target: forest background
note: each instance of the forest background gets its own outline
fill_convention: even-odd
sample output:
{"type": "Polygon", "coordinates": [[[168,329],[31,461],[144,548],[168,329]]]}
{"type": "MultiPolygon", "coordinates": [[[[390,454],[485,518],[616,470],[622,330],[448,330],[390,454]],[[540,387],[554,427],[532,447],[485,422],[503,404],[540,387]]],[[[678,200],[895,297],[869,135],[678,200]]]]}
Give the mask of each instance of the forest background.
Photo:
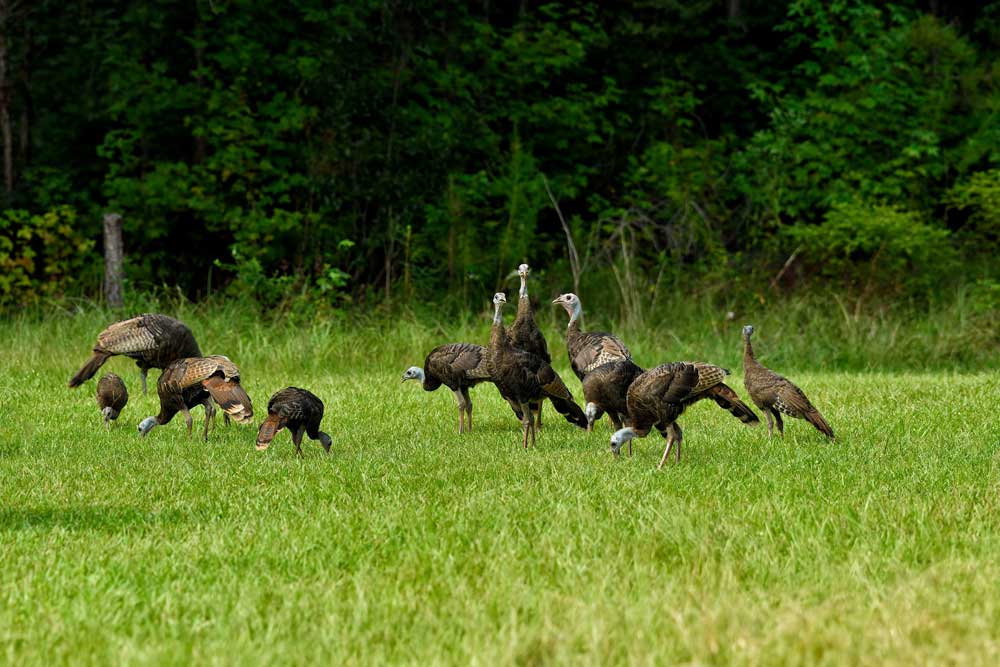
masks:
{"type": "Polygon", "coordinates": [[[0,220],[0,307],[9,310],[42,303],[77,309],[101,299],[101,214],[116,211],[124,217],[127,289],[135,306],[168,298],[207,303],[236,296],[257,312],[294,320],[406,309],[423,316],[481,312],[519,263],[527,260],[544,279],[538,297],[580,291],[588,310],[599,309],[626,325],[656,324],[691,302],[702,312],[744,314],[749,306],[809,304],[849,324],[889,318],[897,325],[930,316],[955,324],[961,335],[939,351],[941,358],[996,359],[1000,318],[1000,88],[1000,3],[718,0],[536,3],[247,1],[135,2],[0,0],[0,135],[3,145],[3,210],[0,220]]]}

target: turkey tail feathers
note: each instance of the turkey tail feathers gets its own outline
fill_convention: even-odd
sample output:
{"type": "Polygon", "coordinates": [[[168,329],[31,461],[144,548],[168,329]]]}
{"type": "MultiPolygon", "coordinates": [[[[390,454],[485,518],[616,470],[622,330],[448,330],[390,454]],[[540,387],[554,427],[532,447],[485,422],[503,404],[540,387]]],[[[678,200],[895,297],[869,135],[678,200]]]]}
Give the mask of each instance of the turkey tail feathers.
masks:
{"type": "Polygon", "coordinates": [[[709,392],[712,398],[719,406],[728,411],[745,424],[755,425],[759,423],[759,418],[746,404],[741,401],[735,391],[722,382],[714,387],[709,392]]]}
{"type": "Polygon", "coordinates": [[[229,415],[239,423],[246,423],[252,420],[253,414],[251,399],[241,385],[235,382],[229,382],[218,376],[212,376],[203,382],[206,388],[225,413],[229,415]]]}
{"type": "Polygon", "coordinates": [[[78,387],[84,382],[94,376],[100,368],[111,355],[98,351],[94,351],[93,355],[84,365],[69,381],[68,386],[72,388],[78,387]]]}
{"type": "Polygon", "coordinates": [[[259,428],[256,444],[256,450],[262,450],[267,449],[277,433],[283,426],[280,419],[277,415],[269,414],[267,418],[259,428]]]}
{"type": "Polygon", "coordinates": [[[836,439],[832,429],[825,420],[819,411],[815,409],[804,414],[804,418],[818,430],[832,440],[836,439]]]}
{"type": "Polygon", "coordinates": [[[563,415],[567,421],[580,427],[586,429],[588,424],[586,416],[582,409],[571,399],[550,396],[549,398],[556,411],[563,415]]]}

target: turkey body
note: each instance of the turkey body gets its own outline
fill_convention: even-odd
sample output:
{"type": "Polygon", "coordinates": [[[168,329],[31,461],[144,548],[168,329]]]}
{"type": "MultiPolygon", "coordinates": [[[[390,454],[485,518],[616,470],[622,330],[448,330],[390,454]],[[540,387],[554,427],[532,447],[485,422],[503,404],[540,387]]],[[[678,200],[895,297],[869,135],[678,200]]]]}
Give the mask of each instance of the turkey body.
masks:
{"type": "Polygon", "coordinates": [[[156,314],[144,314],[133,318],[113,323],[100,333],[93,349],[93,355],[69,381],[68,386],[73,389],[92,377],[108,358],[119,355],[127,356],[135,360],[141,372],[143,393],[146,393],[147,373],[150,368],[164,369],[178,359],[201,356],[201,351],[190,329],[182,322],[166,315],[156,314]]]}
{"type": "Polygon", "coordinates": [[[490,376],[503,396],[508,397],[522,410],[523,446],[527,449],[529,436],[534,444],[535,430],[529,404],[547,398],[552,402],[554,408],[570,422],[585,429],[587,424],[586,416],[573,399],[572,395],[562,380],[548,362],[537,356],[513,347],[503,325],[501,310],[506,301],[503,293],[497,293],[493,299],[496,307],[489,348],[488,365],[490,376]]]}
{"type": "Polygon", "coordinates": [[[572,369],[581,381],[592,371],[610,362],[631,359],[632,355],[622,340],[613,334],[606,332],[581,332],[580,327],[580,319],[582,315],[582,305],[576,294],[569,293],[560,296],[552,303],[562,305],[570,317],[566,335],[567,352],[572,369]]]}
{"type": "Polygon", "coordinates": [[[594,423],[607,413],[615,429],[620,429],[627,416],[627,392],[632,383],[644,370],[629,359],[621,359],[604,364],[587,373],[582,381],[586,415],[588,422],[588,430],[592,430],[594,423]]]}
{"type": "Polygon", "coordinates": [[[98,382],[96,393],[97,404],[102,413],[106,427],[110,429],[110,421],[116,420],[128,402],[128,394],[126,386],[120,377],[113,373],[105,373],[98,382]]]}
{"type": "Polygon", "coordinates": [[[225,356],[215,355],[207,357],[186,358],[175,361],[164,370],[158,381],[158,391],[160,402],[160,411],[157,416],[145,418],[138,428],[144,437],[154,426],[167,424],[177,412],[183,412],[190,436],[192,426],[190,408],[203,403],[206,413],[204,437],[207,441],[209,420],[214,414],[213,399],[228,416],[240,423],[246,423],[252,420],[253,412],[251,400],[241,385],[239,368],[225,356]]]}
{"type": "MultiPolygon", "coordinates": [[[[547,363],[551,363],[551,358],[545,338],[536,321],[527,288],[527,280],[530,270],[527,264],[521,264],[518,269],[521,282],[517,311],[515,319],[508,333],[513,347],[525,351],[542,359],[547,363]]],[[[532,402],[529,406],[537,428],[542,428],[542,419],[541,414],[542,402],[532,402]]]]}
{"type": "Polygon", "coordinates": [[[676,460],[680,461],[680,451],[683,435],[677,420],[687,407],[698,401],[709,398],[746,424],[756,424],[759,420],[752,410],[741,401],[733,390],[722,381],[730,372],[720,367],[702,362],[675,362],[661,365],[643,373],[634,379],[627,392],[627,409],[630,427],[622,429],[612,436],[612,449],[616,455],[622,443],[634,437],[645,437],[654,427],[668,440],[658,468],[663,466],[674,444],[676,444],[676,460]]]}
{"type": "Polygon", "coordinates": [[[307,390],[295,387],[289,387],[275,393],[270,399],[268,405],[268,416],[259,428],[256,444],[257,450],[266,450],[275,436],[281,429],[286,428],[291,432],[297,455],[302,456],[301,443],[303,435],[308,435],[311,439],[319,441],[328,454],[332,443],[330,436],[319,429],[324,413],[324,404],[317,396],[307,390]]]}
{"type": "Polygon", "coordinates": [[[777,423],[779,434],[783,436],[783,425],[782,414],[807,421],[832,441],[835,437],[832,429],[821,414],[814,406],[799,387],[786,378],[763,366],[756,359],[750,340],[754,330],[752,326],[748,325],[743,329],[744,345],[744,385],[755,405],[764,412],[768,425],[768,436],[772,435],[774,423],[777,423]]]}
{"type": "MultiPolygon", "coordinates": [[[[469,393],[469,389],[483,382],[492,382],[488,364],[489,350],[481,345],[460,342],[447,344],[436,347],[426,356],[423,368],[411,367],[403,375],[403,380],[419,380],[424,391],[434,391],[443,385],[449,388],[455,396],[459,417],[458,433],[472,431],[472,420],[473,406],[469,393]]],[[[520,406],[513,404],[511,400],[505,396],[520,421],[522,416],[520,406]]]]}

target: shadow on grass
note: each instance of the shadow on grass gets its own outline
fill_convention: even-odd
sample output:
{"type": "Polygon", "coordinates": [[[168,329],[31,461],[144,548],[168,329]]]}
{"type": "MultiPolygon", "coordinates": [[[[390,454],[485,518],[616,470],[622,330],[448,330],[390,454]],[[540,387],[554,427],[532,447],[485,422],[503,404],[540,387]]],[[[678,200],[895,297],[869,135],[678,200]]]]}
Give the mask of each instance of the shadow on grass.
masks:
{"type": "Polygon", "coordinates": [[[0,530],[22,530],[60,528],[75,530],[113,532],[122,532],[149,527],[183,523],[188,520],[189,514],[176,510],[150,511],[132,507],[93,506],[63,508],[53,507],[13,509],[8,508],[0,509],[0,530]]]}

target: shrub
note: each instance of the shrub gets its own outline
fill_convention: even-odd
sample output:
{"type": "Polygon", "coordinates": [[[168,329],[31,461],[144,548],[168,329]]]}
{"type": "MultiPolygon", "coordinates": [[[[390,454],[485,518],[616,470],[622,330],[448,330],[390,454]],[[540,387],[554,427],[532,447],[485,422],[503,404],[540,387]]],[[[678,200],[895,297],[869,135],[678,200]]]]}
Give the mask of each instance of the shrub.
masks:
{"type": "Polygon", "coordinates": [[[57,207],[33,216],[25,210],[9,209],[0,214],[0,307],[7,308],[29,304],[43,297],[58,297],[96,278],[100,271],[100,264],[94,250],[95,243],[80,232],[75,211],[69,207],[57,207]]]}
{"type": "Polygon", "coordinates": [[[934,287],[935,281],[953,269],[957,261],[957,253],[950,243],[950,231],[926,223],[917,213],[882,204],[872,204],[856,201],[834,203],[820,225],[797,225],[786,228],[784,233],[797,243],[804,262],[810,264],[816,275],[837,281],[840,285],[849,289],[860,287],[862,295],[870,292],[876,284],[897,292],[925,292],[934,287]]]}

